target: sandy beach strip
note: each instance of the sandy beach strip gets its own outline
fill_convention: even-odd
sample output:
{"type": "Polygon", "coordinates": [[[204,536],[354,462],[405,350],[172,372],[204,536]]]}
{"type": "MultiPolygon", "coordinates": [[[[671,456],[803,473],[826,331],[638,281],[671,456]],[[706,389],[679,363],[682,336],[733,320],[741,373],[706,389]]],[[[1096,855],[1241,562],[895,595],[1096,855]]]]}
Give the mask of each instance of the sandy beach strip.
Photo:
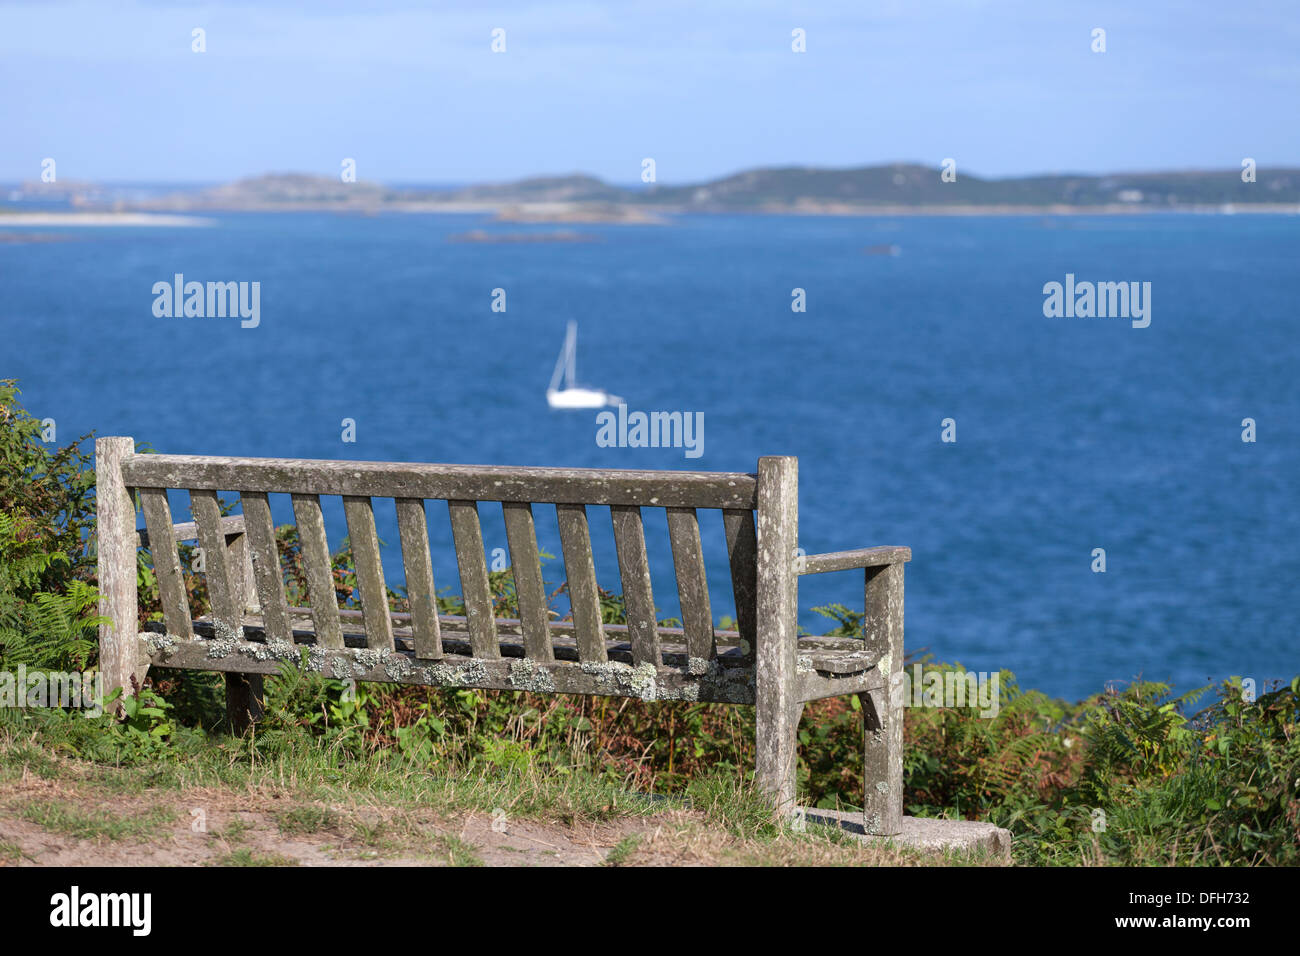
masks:
{"type": "Polygon", "coordinates": [[[191,227],[212,225],[213,220],[192,216],[155,214],[149,213],[123,212],[27,212],[9,213],[0,211],[0,229],[12,226],[57,227],[109,227],[124,226],[191,227]]]}

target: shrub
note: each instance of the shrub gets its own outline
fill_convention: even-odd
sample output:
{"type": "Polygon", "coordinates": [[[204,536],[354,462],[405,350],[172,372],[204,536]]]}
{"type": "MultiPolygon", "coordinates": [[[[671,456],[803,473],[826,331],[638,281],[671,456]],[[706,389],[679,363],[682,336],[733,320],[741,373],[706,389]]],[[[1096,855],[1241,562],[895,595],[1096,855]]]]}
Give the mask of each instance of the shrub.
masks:
{"type": "Polygon", "coordinates": [[[99,619],[94,612],[98,597],[93,585],[93,473],[90,454],[81,448],[89,435],[54,452],[42,442],[42,425],[18,404],[19,391],[14,380],[0,380],[0,665],[58,669],[85,669],[94,658],[99,619]]]}

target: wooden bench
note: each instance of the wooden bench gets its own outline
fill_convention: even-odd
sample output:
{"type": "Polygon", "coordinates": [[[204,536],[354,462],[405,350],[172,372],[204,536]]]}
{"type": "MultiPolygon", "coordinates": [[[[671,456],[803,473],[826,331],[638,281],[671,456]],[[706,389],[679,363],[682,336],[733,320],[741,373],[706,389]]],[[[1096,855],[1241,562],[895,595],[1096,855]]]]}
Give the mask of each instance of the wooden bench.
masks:
{"type": "Polygon", "coordinates": [[[863,703],[866,783],[864,825],[870,833],[895,834],[902,816],[901,709],[891,703],[889,689],[903,659],[903,572],[910,550],[890,547],[803,556],[797,552],[797,459],[761,457],[756,474],[469,466],[135,454],[132,438],[112,437],[96,440],[98,561],[101,602],[100,658],[107,688],[139,686],[150,666],[225,672],[231,721],[242,727],[258,713],[261,677],[299,660],[328,677],[453,688],[479,688],[756,705],[756,781],[782,813],[795,809],[796,731],[805,701],[857,693],[863,703]],[[844,570],[865,571],[865,640],[797,636],[798,576],[844,570]],[[683,627],[657,624],[641,512],[665,508],[683,627]],[[626,611],[626,625],[603,625],[586,506],[609,506],[626,611]],[[735,631],[715,630],[697,509],[721,509],[737,622],[735,631]],[[518,620],[495,618],[478,508],[481,502],[501,503],[519,610],[518,620]],[[447,501],[465,617],[437,613],[425,502],[447,501]],[[555,506],[572,614],[561,622],[548,610],[534,521],[534,505],[555,506]],[[360,596],[360,610],[339,609],[320,496],[342,496],[360,596]],[[289,607],[268,494],[291,494],[311,607],[289,607]],[[389,610],[373,507],[381,499],[394,499],[410,611],[389,610]],[[196,540],[204,556],[210,611],[193,618],[179,561],[178,540],[196,540]],[[145,545],[152,554],[164,622],[138,630],[137,549],[145,545]],[[193,522],[174,525],[167,490],[188,490],[193,522]],[[243,514],[222,517],[218,492],[238,494],[243,514]],[[134,493],[144,514],[145,530],[138,531],[134,493]]]}

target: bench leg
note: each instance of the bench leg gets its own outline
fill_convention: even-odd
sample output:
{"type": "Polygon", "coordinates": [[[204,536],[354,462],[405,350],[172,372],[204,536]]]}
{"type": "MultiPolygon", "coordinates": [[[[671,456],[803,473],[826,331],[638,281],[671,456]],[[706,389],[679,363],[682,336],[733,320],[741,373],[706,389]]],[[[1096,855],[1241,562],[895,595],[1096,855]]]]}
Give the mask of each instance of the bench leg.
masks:
{"type": "Polygon", "coordinates": [[[757,707],[756,748],[756,783],[759,790],[770,798],[780,816],[787,816],[794,812],[796,805],[797,729],[803,705],[798,703],[772,701],[767,707],[761,701],[757,707]]]}
{"type": "Polygon", "coordinates": [[[859,694],[864,721],[864,829],[868,834],[893,835],[900,832],[903,813],[902,802],[902,711],[891,707],[890,691],[888,687],[859,694]]]}
{"type": "MultiPolygon", "coordinates": [[[[142,661],[137,629],[137,541],[135,505],[122,477],[122,465],[133,456],[134,443],[131,437],[105,437],[96,439],[96,514],[99,614],[107,620],[99,626],[99,670],[103,680],[105,697],[120,688],[124,695],[136,694],[143,682],[148,667],[142,661]]],[[[123,711],[120,702],[116,707],[119,714],[123,711]]]]}
{"type": "Polygon", "coordinates": [[[227,672],[225,676],[227,719],[232,733],[238,737],[244,734],[262,717],[264,696],[262,675],[227,672]]]}
{"type": "Polygon", "coordinates": [[[762,457],[758,464],[757,554],[756,569],[757,597],[755,665],[756,742],[756,785],[770,800],[779,819],[787,816],[795,810],[797,728],[801,705],[796,696],[797,620],[797,579],[794,562],[797,539],[797,460],[792,457],[762,457]]]}
{"type": "Polygon", "coordinates": [[[883,682],[883,687],[859,695],[864,717],[864,777],[865,781],[864,826],[868,834],[893,835],[901,831],[903,790],[902,761],[903,733],[903,701],[894,697],[900,689],[903,663],[904,583],[904,566],[901,562],[866,569],[864,601],[864,637],[867,645],[880,653],[879,669],[883,682]]]}

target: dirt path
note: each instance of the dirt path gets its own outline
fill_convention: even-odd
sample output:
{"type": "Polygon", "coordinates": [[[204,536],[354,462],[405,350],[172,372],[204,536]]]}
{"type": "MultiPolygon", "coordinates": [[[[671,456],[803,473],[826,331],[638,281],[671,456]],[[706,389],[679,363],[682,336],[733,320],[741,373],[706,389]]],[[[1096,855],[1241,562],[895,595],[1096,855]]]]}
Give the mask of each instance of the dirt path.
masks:
{"type": "Polygon", "coordinates": [[[452,820],[427,812],[368,806],[297,805],[279,795],[206,790],[147,792],[134,795],[108,794],[60,781],[32,778],[0,787],[0,865],[79,866],[296,865],[311,866],[442,865],[585,866],[621,863],[682,865],[703,862],[686,843],[664,837],[678,835],[689,814],[680,811],[602,823],[563,824],[505,820],[502,815],[472,813],[452,820]]]}

